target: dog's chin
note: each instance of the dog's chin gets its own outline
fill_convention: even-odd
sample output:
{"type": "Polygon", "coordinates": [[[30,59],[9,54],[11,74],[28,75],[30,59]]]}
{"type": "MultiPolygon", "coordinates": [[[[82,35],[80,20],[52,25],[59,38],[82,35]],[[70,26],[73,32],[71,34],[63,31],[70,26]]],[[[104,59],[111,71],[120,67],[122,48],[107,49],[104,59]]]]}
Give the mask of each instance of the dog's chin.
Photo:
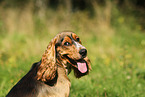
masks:
{"type": "Polygon", "coordinates": [[[74,69],[74,76],[75,74],[76,78],[79,78],[87,74],[88,74],[89,70],[87,61],[83,58],[83,59],[74,60],[71,58],[69,58],[66,54],[65,56],[68,60],[70,64],[71,64],[73,69],[74,69]]]}

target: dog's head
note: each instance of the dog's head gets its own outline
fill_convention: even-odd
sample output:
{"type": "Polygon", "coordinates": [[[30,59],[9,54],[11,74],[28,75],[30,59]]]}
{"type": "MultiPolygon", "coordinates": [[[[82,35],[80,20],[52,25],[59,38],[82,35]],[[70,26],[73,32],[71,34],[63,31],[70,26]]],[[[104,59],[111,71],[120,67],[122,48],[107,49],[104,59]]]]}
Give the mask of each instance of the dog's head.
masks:
{"type": "Polygon", "coordinates": [[[50,80],[54,78],[57,71],[57,67],[58,65],[61,66],[66,69],[67,72],[65,73],[69,74],[72,68],[73,69],[74,69],[75,76],[78,78],[79,78],[84,75],[88,74],[91,68],[90,61],[87,56],[87,51],[85,47],[82,44],[79,37],[74,33],[72,32],[61,32],[60,34],[56,35],[57,36],[53,38],[49,44],[45,52],[42,57],[41,64],[37,73],[38,77],[37,79],[39,80],[40,79],[43,81],[50,80]]]}
{"type": "Polygon", "coordinates": [[[78,78],[84,75],[88,74],[91,68],[90,61],[87,56],[87,51],[86,49],[82,44],[80,39],[75,33],[71,32],[63,32],[59,35],[59,39],[56,44],[56,52],[58,61],[60,61],[67,70],[69,74],[69,71],[70,73],[72,67],[74,70],[75,76],[78,78]]]}

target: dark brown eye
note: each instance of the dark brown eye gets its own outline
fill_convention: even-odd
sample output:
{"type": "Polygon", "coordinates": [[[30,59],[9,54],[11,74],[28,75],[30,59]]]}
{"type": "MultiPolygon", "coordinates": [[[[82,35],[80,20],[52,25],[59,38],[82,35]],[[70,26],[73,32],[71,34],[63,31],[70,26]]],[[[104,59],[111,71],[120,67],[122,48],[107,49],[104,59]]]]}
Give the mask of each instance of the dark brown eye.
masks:
{"type": "Polygon", "coordinates": [[[75,38],[77,39],[75,40],[79,42],[81,40],[79,38],[75,38]]]}
{"type": "Polygon", "coordinates": [[[69,46],[71,44],[69,42],[65,42],[64,44],[65,46],[69,46]]]}

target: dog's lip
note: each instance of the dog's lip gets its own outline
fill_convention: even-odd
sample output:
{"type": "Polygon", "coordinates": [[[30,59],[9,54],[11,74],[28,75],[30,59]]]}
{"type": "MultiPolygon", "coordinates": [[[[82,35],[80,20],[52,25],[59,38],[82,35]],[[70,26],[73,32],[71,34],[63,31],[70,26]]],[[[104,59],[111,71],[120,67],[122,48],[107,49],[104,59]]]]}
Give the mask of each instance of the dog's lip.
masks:
{"type": "Polygon", "coordinates": [[[88,65],[86,61],[85,62],[84,58],[82,59],[74,60],[70,58],[66,55],[64,55],[70,62],[71,63],[73,67],[77,68],[81,73],[86,73],[88,69],[87,65],[88,67],[88,65]]]}
{"type": "Polygon", "coordinates": [[[77,62],[83,63],[84,61],[87,65],[87,62],[83,59],[85,58],[75,60],[69,57],[67,56],[69,55],[64,55],[68,60],[69,58],[69,62],[70,60],[72,64],[73,63],[77,64],[77,62]],[[73,61],[73,62],[72,63],[72,61],[73,61]]]}

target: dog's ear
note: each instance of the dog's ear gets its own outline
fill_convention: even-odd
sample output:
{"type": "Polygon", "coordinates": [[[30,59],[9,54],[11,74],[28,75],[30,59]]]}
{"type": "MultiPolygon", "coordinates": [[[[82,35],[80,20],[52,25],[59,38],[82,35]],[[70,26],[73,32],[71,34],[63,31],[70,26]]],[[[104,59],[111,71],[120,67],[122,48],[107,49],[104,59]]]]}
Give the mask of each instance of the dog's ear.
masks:
{"type": "Polygon", "coordinates": [[[58,39],[57,35],[55,38],[51,40],[49,44],[42,57],[41,63],[39,67],[38,68],[37,76],[37,80],[40,80],[46,82],[51,80],[55,78],[57,72],[56,57],[56,49],[55,45],[57,41],[57,37],[58,39]]]}

